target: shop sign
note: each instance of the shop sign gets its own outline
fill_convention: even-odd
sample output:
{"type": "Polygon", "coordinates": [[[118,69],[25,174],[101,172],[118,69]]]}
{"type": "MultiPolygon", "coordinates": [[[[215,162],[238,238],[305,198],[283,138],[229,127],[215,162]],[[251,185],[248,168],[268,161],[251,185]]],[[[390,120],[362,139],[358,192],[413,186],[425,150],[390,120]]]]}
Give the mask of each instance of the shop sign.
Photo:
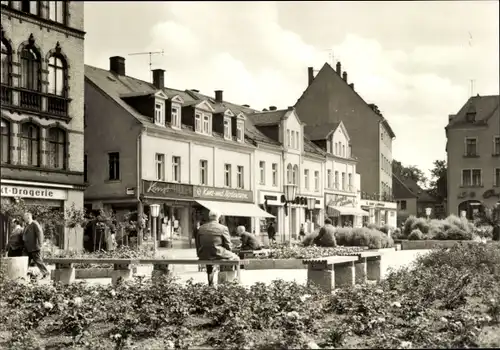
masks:
{"type": "Polygon", "coordinates": [[[201,186],[194,186],[194,197],[202,199],[209,199],[230,201],[239,202],[253,202],[253,192],[251,191],[237,189],[221,188],[201,186]]]}
{"type": "Polygon", "coordinates": [[[382,202],[365,200],[361,200],[361,206],[377,208],[396,209],[397,207],[397,203],[389,202],[391,203],[386,203],[382,202]]]}
{"type": "Polygon", "coordinates": [[[67,190],[47,188],[35,187],[18,186],[14,185],[9,185],[1,184],[1,196],[8,197],[14,197],[27,198],[40,199],[67,200],[67,190]]]}
{"type": "Polygon", "coordinates": [[[193,186],[184,184],[164,182],[158,181],[153,181],[143,180],[143,185],[142,189],[145,196],[150,196],[170,198],[193,198],[193,186]]]}

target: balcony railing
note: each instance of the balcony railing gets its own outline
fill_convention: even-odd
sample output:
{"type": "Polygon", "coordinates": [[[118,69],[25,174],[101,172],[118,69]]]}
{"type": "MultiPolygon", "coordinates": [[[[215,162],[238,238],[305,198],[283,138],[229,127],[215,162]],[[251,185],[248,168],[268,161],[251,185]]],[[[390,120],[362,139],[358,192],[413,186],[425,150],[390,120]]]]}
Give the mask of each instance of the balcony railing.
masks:
{"type": "Polygon", "coordinates": [[[2,105],[11,105],[12,103],[12,89],[10,86],[1,84],[1,101],[2,105]]]}
{"type": "Polygon", "coordinates": [[[393,202],[395,201],[393,196],[390,194],[370,193],[365,192],[361,192],[361,199],[367,200],[371,200],[387,202],[393,202]]]}
{"type": "Polygon", "coordinates": [[[48,96],[47,99],[47,113],[60,116],[67,116],[68,114],[68,101],[66,98],[59,96],[48,96]]]}
{"type": "Polygon", "coordinates": [[[41,93],[36,91],[32,91],[20,90],[19,92],[20,100],[19,98],[20,103],[20,107],[31,110],[40,111],[41,111],[42,107],[42,98],[41,93]]]}

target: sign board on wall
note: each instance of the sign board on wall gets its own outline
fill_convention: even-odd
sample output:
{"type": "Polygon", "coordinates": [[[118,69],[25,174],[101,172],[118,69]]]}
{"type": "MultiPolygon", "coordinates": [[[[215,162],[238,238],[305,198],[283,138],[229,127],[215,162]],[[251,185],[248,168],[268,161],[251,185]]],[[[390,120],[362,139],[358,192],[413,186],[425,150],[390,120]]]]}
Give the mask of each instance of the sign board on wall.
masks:
{"type": "Polygon", "coordinates": [[[146,196],[160,197],[169,198],[193,198],[193,186],[184,184],[164,182],[158,181],[153,181],[143,180],[142,192],[146,196]]]}
{"type": "Polygon", "coordinates": [[[239,202],[253,202],[253,192],[239,189],[221,188],[201,186],[194,186],[194,198],[204,199],[211,200],[209,199],[218,200],[232,201],[239,202]]]}
{"type": "Polygon", "coordinates": [[[47,188],[37,187],[29,187],[25,186],[9,185],[1,184],[1,196],[8,197],[14,197],[27,198],[40,199],[63,200],[67,200],[67,190],[47,188]]]}

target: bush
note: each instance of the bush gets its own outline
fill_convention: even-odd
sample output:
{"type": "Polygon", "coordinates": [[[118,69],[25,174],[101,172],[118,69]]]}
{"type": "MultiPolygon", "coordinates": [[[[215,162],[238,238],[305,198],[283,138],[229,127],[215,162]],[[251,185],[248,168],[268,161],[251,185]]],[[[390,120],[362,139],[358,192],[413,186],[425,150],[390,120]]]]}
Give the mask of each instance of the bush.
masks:
{"type": "Polygon", "coordinates": [[[463,218],[459,218],[455,215],[451,215],[443,220],[433,219],[429,221],[423,218],[416,218],[414,215],[409,217],[404,224],[403,231],[401,235],[403,239],[405,238],[413,240],[433,239],[438,240],[471,240],[473,237],[474,225],[463,218]],[[411,234],[418,230],[420,233],[411,234]]]}
{"type": "Polygon", "coordinates": [[[421,240],[425,239],[425,235],[418,229],[416,229],[412,231],[408,237],[409,240],[421,240]]]}
{"type": "MultiPolygon", "coordinates": [[[[371,249],[389,248],[394,246],[394,242],[392,239],[382,232],[365,227],[361,228],[356,228],[344,227],[342,228],[336,228],[334,232],[336,244],[340,246],[356,247],[358,246],[367,247],[371,249]]],[[[330,233],[323,236],[319,245],[325,247],[333,247],[333,238],[330,233]]],[[[303,241],[303,246],[308,246],[312,245],[313,241],[317,236],[319,231],[307,235],[303,241]]]]}

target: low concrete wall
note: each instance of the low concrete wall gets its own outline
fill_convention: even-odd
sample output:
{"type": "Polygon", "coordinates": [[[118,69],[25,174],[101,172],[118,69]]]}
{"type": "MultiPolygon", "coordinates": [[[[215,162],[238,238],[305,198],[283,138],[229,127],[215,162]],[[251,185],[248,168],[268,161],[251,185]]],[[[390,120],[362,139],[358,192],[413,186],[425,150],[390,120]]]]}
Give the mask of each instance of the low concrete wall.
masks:
{"type": "MultiPolygon", "coordinates": [[[[113,268],[75,268],[75,279],[90,279],[111,278],[113,269],[113,268]]],[[[132,269],[133,274],[150,274],[152,270],[152,266],[142,265],[140,266],[134,266],[132,269]]],[[[54,276],[54,270],[51,271],[51,278],[55,277],[54,276]]]]}
{"type": "Polygon", "coordinates": [[[246,270],[263,270],[280,269],[284,270],[285,269],[304,269],[307,267],[302,263],[302,259],[248,259],[250,263],[243,268],[246,270]]]}
{"type": "Polygon", "coordinates": [[[458,244],[463,244],[474,243],[473,241],[469,241],[447,240],[401,240],[401,250],[412,250],[429,249],[433,249],[450,248],[458,244]]]}

